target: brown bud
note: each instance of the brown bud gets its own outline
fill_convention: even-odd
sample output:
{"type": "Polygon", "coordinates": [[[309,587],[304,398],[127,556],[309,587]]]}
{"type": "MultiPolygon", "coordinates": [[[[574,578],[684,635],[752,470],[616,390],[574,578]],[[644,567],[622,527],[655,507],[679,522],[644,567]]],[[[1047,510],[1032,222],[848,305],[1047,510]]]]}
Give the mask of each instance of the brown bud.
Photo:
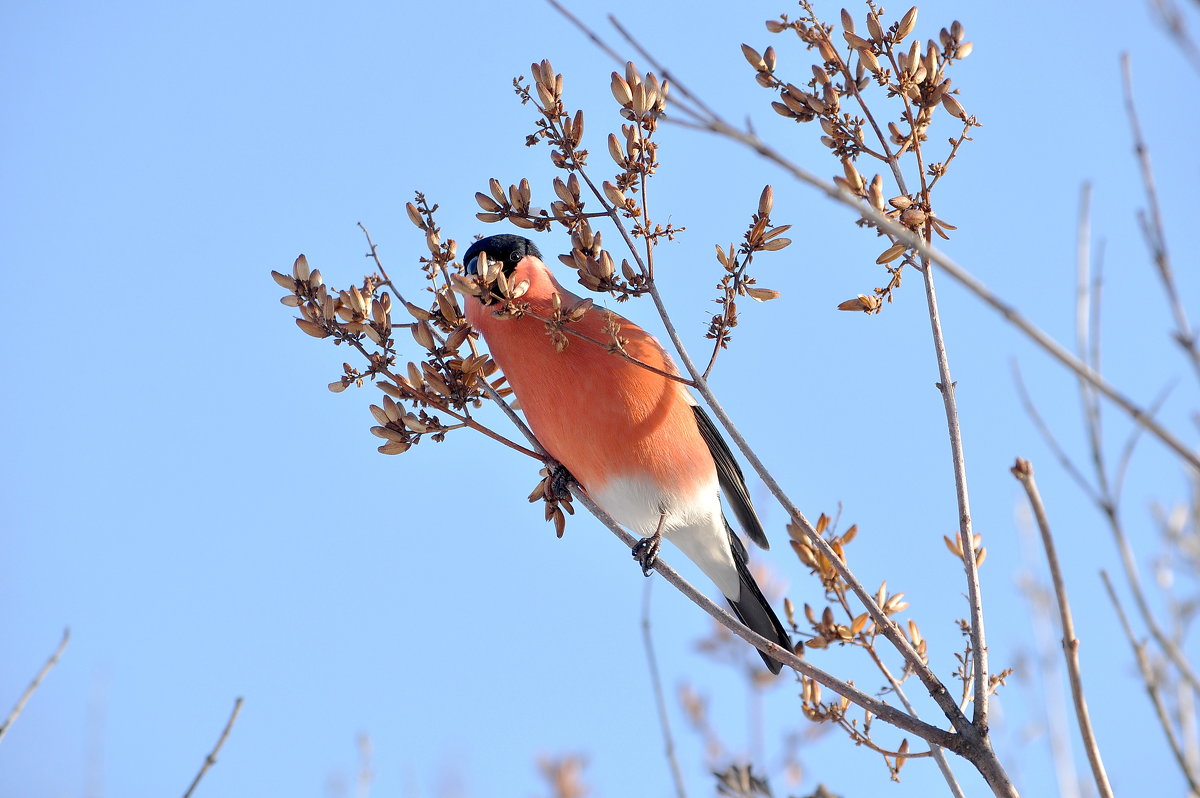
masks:
{"type": "Polygon", "coordinates": [[[914,5],[902,18],[897,29],[895,41],[899,42],[908,36],[913,30],[915,26],[918,14],[918,8],[914,5]]]}
{"type": "Polygon", "coordinates": [[[965,119],[965,111],[955,96],[948,93],[942,97],[942,104],[946,111],[956,118],[965,119]]]}
{"type": "Polygon", "coordinates": [[[748,63],[757,71],[761,72],[766,70],[766,64],[762,56],[753,48],[748,45],[743,43],[741,47],[742,52],[748,63]]]}
{"type": "Polygon", "coordinates": [[[761,192],[758,205],[758,214],[764,217],[769,216],[772,210],[774,198],[772,186],[768,185],[761,192]]]}
{"type": "Polygon", "coordinates": [[[425,229],[425,222],[416,206],[411,202],[406,203],[406,212],[411,222],[420,229],[425,229]]]}

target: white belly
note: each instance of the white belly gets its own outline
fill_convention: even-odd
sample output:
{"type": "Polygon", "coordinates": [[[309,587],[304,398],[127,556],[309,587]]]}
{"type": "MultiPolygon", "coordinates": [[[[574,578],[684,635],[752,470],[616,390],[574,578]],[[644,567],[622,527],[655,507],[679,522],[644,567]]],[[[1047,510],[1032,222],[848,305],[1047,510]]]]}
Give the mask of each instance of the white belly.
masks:
{"type": "Polygon", "coordinates": [[[675,545],[711,579],[726,597],[737,599],[740,591],[740,582],[730,546],[721,509],[717,480],[688,496],[662,491],[650,478],[622,478],[611,479],[602,490],[593,493],[594,500],[619,523],[643,537],[650,536],[659,528],[661,518],[663,536],[675,545]]]}

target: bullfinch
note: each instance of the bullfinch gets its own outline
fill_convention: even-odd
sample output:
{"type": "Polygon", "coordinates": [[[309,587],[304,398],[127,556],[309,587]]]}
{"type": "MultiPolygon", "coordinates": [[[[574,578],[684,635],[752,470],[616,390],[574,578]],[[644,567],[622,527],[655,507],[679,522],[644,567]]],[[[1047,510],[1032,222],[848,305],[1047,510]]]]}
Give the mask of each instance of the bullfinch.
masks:
{"type": "MultiPolygon", "coordinates": [[[[538,246],[524,237],[504,234],[475,241],[462,258],[469,275],[478,272],[478,255],[485,253],[489,262],[501,264],[509,286],[528,281],[528,289],[517,301],[528,304],[528,313],[498,319],[499,298],[495,293],[466,298],[466,318],[484,337],[491,355],[506,376],[533,433],[549,454],[568,470],[590,497],[618,522],[644,537],[633,552],[648,574],[662,538],[671,541],[715,583],[741,621],[755,632],[791,651],[789,636],[748,569],[746,548],[725,520],[719,496],[722,491],[743,532],[764,550],[769,544],[751,502],[742,472],[712,421],[683,385],[579,337],[567,335],[567,346],[559,351],[543,320],[553,315],[553,296],[557,293],[562,308],[569,308],[581,299],[563,287],[544,264],[538,246]]],[[[667,353],[656,339],[630,320],[616,316],[625,351],[633,358],[668,374],[679,374],[667,353]]],[[[597,342],[611,342],[609,311],[590,306],[581,318],[566,325],[597,342]]],[[[761,656],[769,669],[777,674],[783,665],[765,654],[761,656]]]]}

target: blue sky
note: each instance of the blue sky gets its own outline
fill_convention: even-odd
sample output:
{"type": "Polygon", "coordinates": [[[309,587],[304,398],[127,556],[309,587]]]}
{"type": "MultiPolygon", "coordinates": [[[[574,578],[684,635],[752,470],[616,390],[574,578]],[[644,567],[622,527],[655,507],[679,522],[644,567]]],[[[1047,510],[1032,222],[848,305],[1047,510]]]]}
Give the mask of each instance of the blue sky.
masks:
{"type": "MultiPolygon", "coordinates": [[[[545,57],[566,75],[568,102],[588,110],[588,140],[598,157],[617,119],[608,89],[610,62],[543,4],[46,3],[0,9],[0,185],[0,260],[9,283],[9,332],[0,343],[7,385],[1,440],[0,706],[10,706],[69,625],[72,645],[0,747],[0,794],[36,797],[182,794],[240,695],[246,708],[200,795],[331,795],[354,774],[356,735],[373,739],[376,795],[445,796],[538,793],[537,757],[584,752],[595,795],[665,794],[670,788],[639,636],[643,578],[610,533],[577,516],[560,542],[524,497],[537,481],[537,466],[467,433],[387,459],[368,432],[375,389],[329,394],[345,353],[298,334],[268,275],[304,252],[335,286],[356,281],[367,268],[358,221],[369,226],[393,277],[417,289],[422,239],[402,211],[415,189],[435,200],[446,237],[501,231],[475,221],[474,191],[527,176],[544,199],[555,172],[543,151],[523,146],[534,119],[511,92],[511,79],[545,57]]],[[[663,291],[688,342],[700,351],[717,268],[711,248],[737,239],[765,183],[776,185],[776,220],[795,225],[792,248],[760,261],[759,281],[784,297],[749,309],[712,382],[745,434],[807,514],[838,511],[861,529],[850,558],[865,583],[905,590],[932,648],[934,669],[949,677],[964,609],[962,577],[940,540],[956,523],[949,457],[921,287],[914,273],[881,317],[836,312],[836,303],[880,284],[877,243],[849,215],[731,144],[667,126],[653,196],[658,215],[688,231],[658,256],[663,291]]],[[[1118,53],[1129,50],[1185,303],[1198,296],[1190,233],[1197,76],[1140,4],[930,3],[921,5],[920,37],[961,18],[976,49],[954,74],[964,105],[984,122],[944,183],[939,214],[960,228],[946,250],[1058,339],[1071,340],[1076,206],[1082,182],[1094,183],[1093,228],[1104,243],[1106,372],[1142,403],[1175,382],[1162,418],[1194,445],[1195,381],[1168,340],[1170,322],[1135,223],[1142,196],[1121,101],[1118,53]]],[[[1181,790],[1096,574],[1119,567],[1107,528],[1053,461],[1018,405],[1009,364],[1018,360],[1050,423],[1073,453],[1084,452],[1072,379],[945,277],[940,296],[964,427],[975,522],[990,552],[983,574],[993,664],[1028,667],[1034,638],[1018,581],[1045,568],[1020,531],[1023,497],[1007,469],[1017,454],[1033,459],[1065,560],[1097,729],[1118,792],[1154,773],[1166,795],[1181,790]]],[[[761,25],[794,5],[651,2],[614,10],[706,99],[822,175],[841,171],[811,136],[771,112],[737,46],[776,44],[782,64],[807,73],[805,54],[761,25]]],[[[766,767],[779,793],[807,794],[820,780],[842,794],[929,795],[941,782],[930,764],[912,761],[894,787],[876,758],[832,733],[801,748],[807,781],[790,788],[777,772],[780,736],[807,727],[784,681],[765,701],[766,767]]],[[[710,622],[661,583],[652,610],[664,681],[710,694],[714,720],[735,752],[751,747],[743,680],[694,651],[710,622]]],[[[1036,684],[1015,676],[997,703],[996,745],[1027,796],[1053,789],[1036,684]]],[[[1155,442],[1142,441],[1125,493],[1128,525],[1143,563],[1160,551],[1149,507],[1186,498],[1186,476],[1155,442]]],[[[752,484],[775,548],[764,558],[795,602],[820,602],[819,589],[786,549],[782,513],[752,484]]],[[[670,701],[691,794],[710,794],[700,744],[670,701]]],[[[820,660],[873,690],[878,681],[847,651],[820,660]]],[[[1129,426],[1110,410],[1109,447],[1120,447],[1129,426]]],[[[621,311],[657,330],[651,307],[625,305],[621,311]]],[[[565,236],[539,238],[544,251],[565,251],[565,236]]],[[[600,6],[579,13],[602,27],[600,6]]],[[[980,785],[956,762],[969,793],[980,785]]]]}

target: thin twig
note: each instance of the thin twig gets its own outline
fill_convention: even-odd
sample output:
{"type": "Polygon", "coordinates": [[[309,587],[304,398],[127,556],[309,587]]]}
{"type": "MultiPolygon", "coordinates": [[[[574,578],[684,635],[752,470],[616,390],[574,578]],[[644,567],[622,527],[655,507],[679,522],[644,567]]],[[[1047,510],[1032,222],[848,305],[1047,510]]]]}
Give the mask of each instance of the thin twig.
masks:
{"type": "Polygon", "coordinates": [[[653,580],[646,580],[643,596],[642,617],[642,636],[650,674],[652,689],[654,693],[664,744],[664,752],[670,768],[677,798],[686,798],[686,791],[682,772],[676,754],[664,693],[661,682],[653,640],[650,617],[653,580]]]}
{"type": "Polygon", "coordinates": [[[22,712],[25,706],[44,678],[59,660],[69,642],[70,634],[70,628],[65,628],[60,642],[51,656],[38,672],[22,694],[5,720],[0,726],[0,741],[4,737],[12,725],[22,712]]]}
{"type": "Polygon", "coordinates": [[[970,635],[973,652],[974,703],[973,722],[983,735],[987,735],[989,711],[988,661],[981,591],[976,558],[962,440],[955,395],[956,384],[952,380],[941,327],[935,290],[932,264],[925,260],[923,272],[928,312],[939,372],[938,388],[943,398],[950,444],[959,518],[959,533],[968,590],[968,604],[970,611],[970,635]]]}
{"type": "MultiPolygon", "coordinates": [[[[903,689],[901,681],[896,678],[875,650],[874,645],[864,641],[864,649],[888,682],[891,690],[896,694],[907,712],[915,717],[920,717],[903,689]]],[[[952,795],[956,798],[966,798],[943,751],[939,746],[931,744],[929,753],[934,759],[952,795]]],[[[848,616],[853,616],[852,611],[843,593],[838,592],[838,600],[848,616]]],[[[865,638],[865,634],[860,633],[860,639],[865,638]]],[[[870,745],[869,741],[863,737],[863,741],[870,745]]],[[[857,730],[850,729],[854,734],[858,734],[857,730]]],[[[913,754],[906,754],[911,759],[913,754]]]]}
{"type": "Polygon", "coordinates": [[[1025,490],[1036,519],[1045,551],[1059,611],[1063,634],[1062,643],[1072,696],[1084,748],[1101,798],[1112,798],[1113,794],[1101,757],[1100,751],[1092,726],[1083,688],[1079,657],[1079,642],[1075,634],[1070,606],[1045,508],[1035,481],[1031,464],[1027,461],[1018,459],[1012,471],[1025,490]]]}
{"type": "Polygon", "coordinates": [[[1134,100],[1131,60],[1128,53],[1123,53],[1121,59],[1124,102],[1134,142],[1134,150],[1138,159],[1149,211],[1147,220],[1145,215],[1139,214],[1142,230],[1164,288],[1176,327],[1175,340],[1182,347],[1189,358],[1195,372],[1200,376],[1200,351],[1175,283],[1155,181],[1148,147],[1143,136],[1134,100]]]}
{"type": "Polygon", "coordinates": [[[217,761],[217,756],[228,737],[234,724],[239,716],[243,702],[242,697],[238,697],[235,701],[231,714],[217,742],[206,758],[202,766],[182,798],[191,798],[198,785],[207,772],[217,761]]]}
{"type": "Polygon", "coordinates": [[[1024,383],[1021,371],[1015,359],[1012,363],[1014,379],[1018,392],[1018,396],[1023,408],[1034,424],[1039,433],[1061,466],[1091,500],[1100,505],[1100,496],[1072,459],[1067,455],[1038,411],[1024,383]]]}
{"type": "Polygon", "coordinates": [[[1145,644],[1137,641],[1132,628],[1116,594],[1107,572],[1102,569],[1101,576],[1110,599],[1118,615],[1127,639],[1133,650],[1142,678],[1143,684],[1154,707],[1160,726],[1163,730],[1172,751],[1193,795],[1200,795],[1200,776],[1194,773],[1181,747],[1159,692],[1158,679],[1145,651],[1145,644]]]}
{"type": "Polygon", "coordinates": [[[1169,35],[1173,38],[1193,69],[1200,75],[1200,49],[1192,39],[1186,25],[1183,13],[1171,0],[1151,0],[1150,5],[1158,14],[1169,35]]]}

